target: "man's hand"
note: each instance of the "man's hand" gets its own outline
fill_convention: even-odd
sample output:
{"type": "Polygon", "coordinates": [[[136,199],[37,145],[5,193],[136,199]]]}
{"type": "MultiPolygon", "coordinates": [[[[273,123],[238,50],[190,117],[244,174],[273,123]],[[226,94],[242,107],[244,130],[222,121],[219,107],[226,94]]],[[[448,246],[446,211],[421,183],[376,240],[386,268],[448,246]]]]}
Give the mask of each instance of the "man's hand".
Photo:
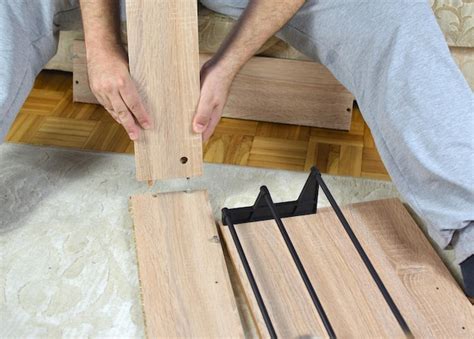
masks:
{"type": "Polygon", "coordinates": [[[140,127],[147,129],[151,128],[151,117],[147,112],[141,100],[135,85],[130,76],[126,55],[121,46],[117,46],[114,50],[104,50],[98,51],[88,58],[88,70],[90,86],[97,99],[111,115],[116,121],[123,125],[131,140],[136,140],[140,132],[140,127]]]}
{"type": "Polygon", "coordinates": [[[196,133],[202,133],[203,141],[207,141],[213,133],[216,126],[220,118],[227,99],[233,78],[233,75],[226,73],[226,68],[221,68],[211,59],[205,64],[203,66],[201,70],[201,93],[199,102],[193,122],[193,128],[196,133]]]}
{"type": "Polygon", "coordinates": [[[115,120],[122,124],[132,140],[136,140],[140,132],[140,127],[147,129],[151,127],[153,123],[151,117],[146,111],[133,81],[130,76],[126,53],[121,45],[120,32],[120,18],[117,0],[80,0],[85,37],[89,80],[92,91],[98,100],[112,116],[115,120]]]}
{"type": "Polygon", "coordinates": [[[251,0],[236,24],[212,59],[204,65],[201,71],[201,95],[193,122],[193,128],[196,133],[203,133],[203,140],[208,140],[212,134],[219,120],[226,102],[231,85],[234,78],[241,68],[269,38],[277,32],[304,4],[305,0],[251,0]]]}

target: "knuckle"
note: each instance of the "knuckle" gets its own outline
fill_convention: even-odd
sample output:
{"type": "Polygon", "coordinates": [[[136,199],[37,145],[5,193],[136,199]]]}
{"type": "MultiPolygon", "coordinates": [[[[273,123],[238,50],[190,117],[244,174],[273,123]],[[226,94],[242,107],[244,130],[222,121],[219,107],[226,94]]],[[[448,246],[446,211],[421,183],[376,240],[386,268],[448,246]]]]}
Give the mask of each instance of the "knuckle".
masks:
{"type": "Polygon", "coordinates": [[[118,89],[122,89],[124,88],[126,84],[126,80],[122,77],[118,77],[116,81],[116,85],[118,89]]]}

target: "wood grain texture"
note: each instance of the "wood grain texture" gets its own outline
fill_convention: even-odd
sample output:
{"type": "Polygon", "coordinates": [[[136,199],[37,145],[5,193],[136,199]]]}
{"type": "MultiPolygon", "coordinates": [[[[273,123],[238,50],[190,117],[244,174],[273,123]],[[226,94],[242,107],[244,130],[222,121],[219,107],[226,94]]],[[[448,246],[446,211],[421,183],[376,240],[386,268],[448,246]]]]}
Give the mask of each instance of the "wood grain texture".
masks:
{"type": "Polygon", "coordinates": [[[236,304],[227,271],[222,249],[218,239],[216,226],[208,200],[207,191],[196,191],[191,193],[177,192],[153,195],[149,194],[131,196],[131,210],[134,224],[138,264],[146,326],[147,338],[168,337],[244,337],[236,304]]]}
{"type": "MultiPolygon", "coordinates": [[[[314,62],[278,59],[263,57],[253,57],[243,68],[235,79],[231,89],[228,102],[222,116],[242,119],[337,129],[344,130],[349,130],[351,121],[353,97],[332,75],[323,65],[314,62]]],[[[90,90],[88,82],[84,42],[77,39],[74,44],[74,101],[79,102],[98,103],[90,90]]],[[[200,54],[201,65],[211,57],[207,54],[200,54]]]]}
{"type": "Polygon", "coordinates": [[[197,0],[127,0],[127,19],[128,45],[131,74],[137,85],[141,96],[154,120],[154,128],[141,134],[135,146],[137,180],[150,180],[197,176],[202,174],[202,146],[201,135],[192,132],[192,121],[199,98],[199,56],[197,22],[197,0]]]}
{"type": "MultiPolygon", "coordinates": [[[[415,337],[472,337],[474,330],[473,308],[418,227],[398,200],[391,199],[347,206],[343,211],[412,331],[415,337]]],[[[331,209],[323,208],[314,215],[284,219],[284,223],[338,337],[402,337],[403,333],[334,213],[331,209]]],[[[314,309],[274,221],[264,221],[235,226],[240,238],[278,334],[282,337],[293,337],[310,335],[327,336],[318,321],[310,318],[314,309]],[[304,324],[299,323],[302,313],[305,318],[304,324]]],[[[266,335],[266,329],[227,228],[220,226],[233,262],[237,269],[260,332],[266,335]]]]}
{"type": "MultiPolygon", "coordinates": [[[[253,57],[240,71],[233,82],[224,111],[224,116],[234,118],[273,122],[307,126],[346,130],[350,128],[351,119],[354,96],[341,84],[332,75],[327,68],[316,62],[291,60],[263,57],[253,57]]],[[[202,55],[201,63],[212,57],[210,55],[202,55]]]]}

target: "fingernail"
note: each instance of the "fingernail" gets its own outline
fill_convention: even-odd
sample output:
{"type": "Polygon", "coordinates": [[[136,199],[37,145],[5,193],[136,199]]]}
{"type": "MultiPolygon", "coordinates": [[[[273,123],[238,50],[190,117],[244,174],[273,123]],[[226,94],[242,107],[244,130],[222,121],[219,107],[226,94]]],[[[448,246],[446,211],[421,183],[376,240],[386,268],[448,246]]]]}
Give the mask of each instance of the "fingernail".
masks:
{"type": "Polygon", "coordinates": [[[195,131],[199,133],[202,133],[204,130],[206,126],[206,125],[199,123],[198,122],[195,126],[195,131]]]}
{"type": "Polygon", "coordinates": [[[137,137],[135,133],[131,132],[133,133],[129,133],[129,136],[131,140],[136,140],[137,137]]]}
{"type": "Polygon", "coordinates": [[[150,129],[151,128],[151,124],[149,123],[143,123],[142,127],[145,129],[150,129]]]}

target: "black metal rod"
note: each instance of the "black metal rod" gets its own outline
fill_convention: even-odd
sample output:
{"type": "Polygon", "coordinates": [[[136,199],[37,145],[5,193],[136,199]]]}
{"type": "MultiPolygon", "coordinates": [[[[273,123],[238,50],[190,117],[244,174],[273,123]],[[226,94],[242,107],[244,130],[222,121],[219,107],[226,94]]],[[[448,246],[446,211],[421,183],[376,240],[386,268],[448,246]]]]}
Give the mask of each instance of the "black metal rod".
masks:
{"type": "Polygon", "coordinates": [[[227,207],[221,210],[222,211],[233,240],[238,252],[240,259],[242,263],[253,292],[262,315],[268,331],[272,339],[276,339],[277,337],[276,333],[260,292],[251,269],[234,226],[234,225],[229,215],[227,207]]]}
{"type": "Polygon", "coordinates": [[[320,301],[310,280],[295,248],[277,211],[267,187],[262,186],[260,190],[264,197],[276,223],[291,255],[295,264],[306,287],[317,311],[330,338],[336,338],[336,335],[320,301]]]}
{"type": "Polygon", "coordinates": [[[404,318],[389,293],[374,267],[364,250],[349,224],[328,188],[323,180],[319,171],[318,170],[317,180],[320,186],[335,212],[342,225],[349,237],[372,277],[379,289],[392,312],[405,334],[412,336],[412,334],[404,318]]]}

